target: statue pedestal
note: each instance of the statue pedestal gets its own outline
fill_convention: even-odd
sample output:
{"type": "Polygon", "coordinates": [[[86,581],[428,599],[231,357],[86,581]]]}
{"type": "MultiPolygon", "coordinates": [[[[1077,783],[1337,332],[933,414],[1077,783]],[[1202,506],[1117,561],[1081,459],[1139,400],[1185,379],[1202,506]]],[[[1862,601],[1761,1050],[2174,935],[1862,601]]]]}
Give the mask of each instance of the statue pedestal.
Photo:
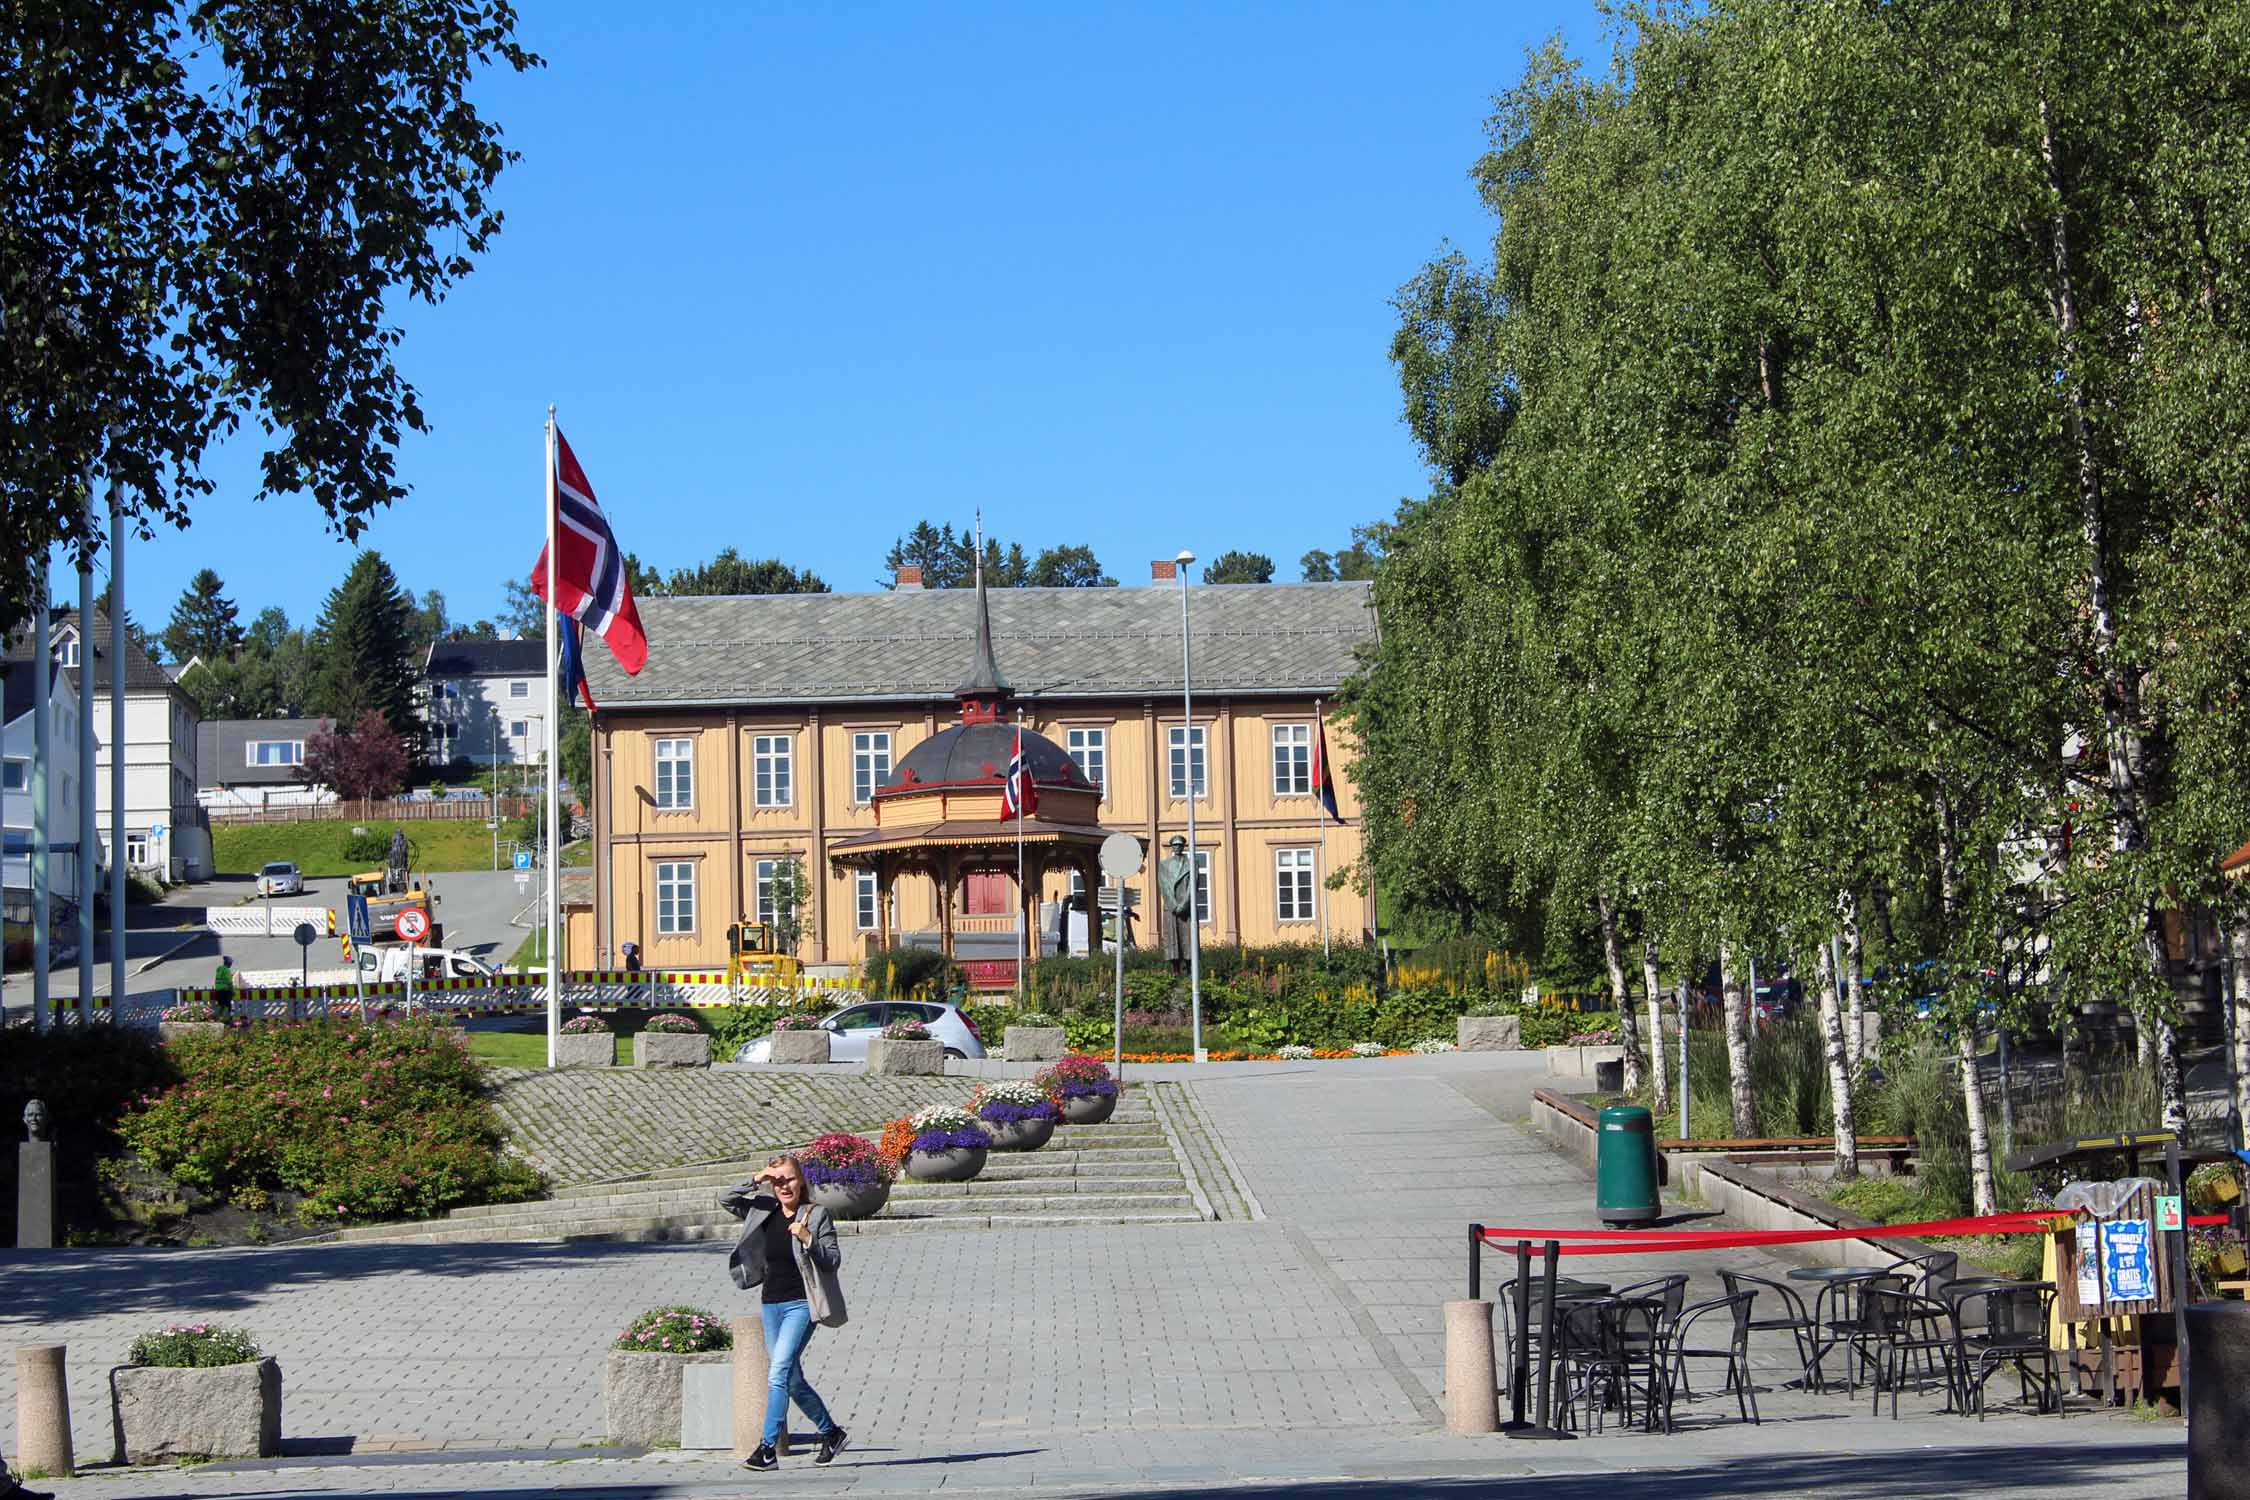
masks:
{"type": "Polygon", "coordinates": [[[46,1141],[27,1141],[18,1146],[17,1247],[21,1249],[47,1249],[56,1246],[55,1204],[56,1182],[55,1145],[46,1141]]]}

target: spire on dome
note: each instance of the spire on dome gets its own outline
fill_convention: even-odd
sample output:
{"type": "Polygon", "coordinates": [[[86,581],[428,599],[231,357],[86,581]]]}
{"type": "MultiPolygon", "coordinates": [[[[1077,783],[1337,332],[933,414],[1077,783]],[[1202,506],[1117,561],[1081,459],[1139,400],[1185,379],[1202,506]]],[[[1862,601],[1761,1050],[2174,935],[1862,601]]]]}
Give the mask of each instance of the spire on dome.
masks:
{"type": "Polygon", "coordinates": [[[1012,695],[1012,690],[998,668],[992,640],[988,598],[982,565],[981,513],[980,509],[973,540],[975,573],[976,644],[969,678],[955,693],[961,701],[961,715],[964,723],[998,719],[1001,702],[1012,695]]]}

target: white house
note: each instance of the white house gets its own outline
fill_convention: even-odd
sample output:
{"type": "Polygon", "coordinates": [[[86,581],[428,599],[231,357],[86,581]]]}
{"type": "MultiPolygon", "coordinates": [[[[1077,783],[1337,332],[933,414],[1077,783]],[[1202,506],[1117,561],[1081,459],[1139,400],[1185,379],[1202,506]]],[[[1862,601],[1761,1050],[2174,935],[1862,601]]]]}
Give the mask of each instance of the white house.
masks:
{"type": "MultiPolygon", "coordinates": [[[[195,727],[197,716],[193,701],[160,665],[127,639],[122,673],[125,690],[125,855],[128,868],[152,872],[168,880],[203,878],[212,873],[209,837],[196,794],[195,727]]],[[[112,673],[109,620],[99,608],[92,614],[93,718],[98,730],[106,731],[112,673]]],[[[86,650],[75,611],[59,612],[52,630],[56,659],[76,688],[86,650]]],[[[102,733],[95,792],[99,835],[106,849],[110,826],[110,746],[102,733]]]]}
{"type": "MultiPolygon", "coordinates": [[[[0,884],[4,884],[7,920],[17,923],[28,922],[33,906],[32,849],[35,811],[30,787],[36,748],[35,673],[27,632],[21,660],[11,649],[4,678],[0,682],[0,781],[0,884]]],[[[81,723],[74,686],[65,672],[52,669],[49,707],[51,768],[47,783],[51,909],[61,909],[76,890],[79,825],[78,740],[81,723]]]]}
{"type": "Polygon", "coordinates": [[[545,720],[545,645],[543,640],[479,641],[449,640],[432,643],[424,664],[422,709],[431,759],[441,762],[458,758],[486,765],[528,764],[543,761],[548,743],[545,720]]]}

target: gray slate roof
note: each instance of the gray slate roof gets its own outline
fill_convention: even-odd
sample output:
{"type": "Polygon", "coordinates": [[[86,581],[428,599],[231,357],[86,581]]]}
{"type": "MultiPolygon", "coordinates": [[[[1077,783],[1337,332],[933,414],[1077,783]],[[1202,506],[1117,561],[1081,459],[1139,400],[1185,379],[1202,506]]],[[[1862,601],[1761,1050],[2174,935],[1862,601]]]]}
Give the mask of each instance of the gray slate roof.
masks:
{"type": "Polygon", "coordinates": [[[433,642],[425,662],[425,675],[433,679],[479,676],[544,676],[546,665],[544,637],[536,639],[499,641],[446,640],[433,642]]]}
{"type": "MultiPolygon", "coordinates": [[[[167,671],[127,638],[125,649],[125,687],[128,695],[150,692],[170,694],[177,688],[167,671]]],[[[96,693],[107,693],[111,679],[109,618],[99,607],[92,613],[93,625],[96,693]]],[[[9,664],[31,661],[35,638],[31,624],[27,622],[8,638],[4,657],[9,664]]],[[[51,637],[58,641],[64,629],[77,624],[77,611],[57,609],[51,619],[51,637]]],[[[76,689],[79,673],[67,668],[65,673],[76,689]]],[[[85,642],[81,641],[82,660],[85,642]]]]}
{"type": "MultiPolygon", "coordinates": [[[[637,678],[628,678],[598,638],[586,639],[584,655],[593,695],[604,710],[656,705],[782,704],[953,698],[975,652],[975,592],[956,589],[864,593],[655,598],[638,603],[649,644],[649,662],[637,678]]],[[[1181,678],[1180,600],[1173,586],[1123,588],[995,589],[989,595],[997,665],[1020,698],[1063,699],[1177,692],[1181,678]]],[[[1353,650],[1376,637],[1371,587],[1357,583],[1208,585],[1191,588],[1195,689],[1200,692],[1332,693],[1353,670],[1353,650]]]]}

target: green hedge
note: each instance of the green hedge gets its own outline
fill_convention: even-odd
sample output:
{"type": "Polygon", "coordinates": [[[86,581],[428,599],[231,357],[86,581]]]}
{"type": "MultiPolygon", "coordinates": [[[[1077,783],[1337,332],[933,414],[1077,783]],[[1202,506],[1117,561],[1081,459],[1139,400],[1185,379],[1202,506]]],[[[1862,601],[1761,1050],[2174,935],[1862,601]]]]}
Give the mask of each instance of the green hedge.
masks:
{"type": "Polygon", "coordinates": [[[460,1205],[529,1199],[541,1186],[533,1169],[502,1154],[499,1125],[485,1098],[482,1072],[452,1027],[418,1021],[370,1025],[330,1021],[249,1027],[177,1043],[170,1049],[181,1081],[148,1097],[121,1123],[120,1134],[147,1164],[187,1186],[226,1196],[247,1188],[291,1190],[305,1195],[307,1214],[320,1219],[367,1220],[432,1217],[460,1205]]]}

